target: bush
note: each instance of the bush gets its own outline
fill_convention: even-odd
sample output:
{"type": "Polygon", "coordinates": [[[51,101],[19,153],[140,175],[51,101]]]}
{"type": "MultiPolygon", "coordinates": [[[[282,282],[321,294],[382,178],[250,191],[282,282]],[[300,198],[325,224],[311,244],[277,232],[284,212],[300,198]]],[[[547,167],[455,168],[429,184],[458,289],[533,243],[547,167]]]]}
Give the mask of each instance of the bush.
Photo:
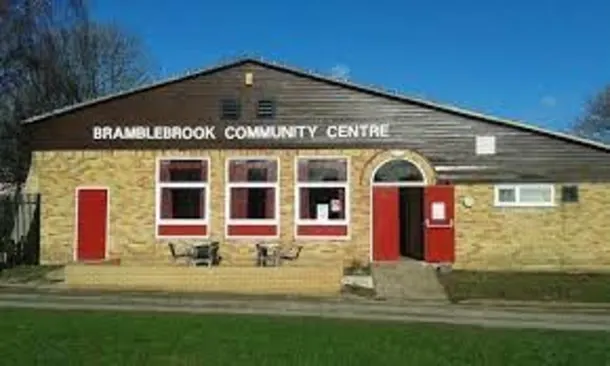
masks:
{"type": "Polygon", "coordinates": [[[349,266],[345,268],[344,274],[347,275],[370,275],[371,273],[371,268],[369,263],[365,264],[361,261],[360,260],[354,259],[349,266]]]}

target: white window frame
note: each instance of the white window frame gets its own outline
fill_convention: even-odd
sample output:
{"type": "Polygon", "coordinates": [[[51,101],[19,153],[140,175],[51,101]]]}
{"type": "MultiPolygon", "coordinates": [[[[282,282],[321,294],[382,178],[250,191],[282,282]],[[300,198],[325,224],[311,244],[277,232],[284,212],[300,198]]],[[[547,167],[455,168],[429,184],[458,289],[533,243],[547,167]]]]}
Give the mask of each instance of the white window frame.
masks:
{"type": "Polygon", "coordinates": [[[231,157],[226,159],[225,164],[225,237],[232,239],[272,238],[279,238],[280,232],[279,218],[280,214],[280,206],[279,202],[280,196],[280,161],[278,157],[264,156],[242,156],[240,157],[231,157]],[[275,197],[274,217],[271,219],[234,219],[230,217],[231,203],[231,188],[273,188],[275,197]],[[275,182],[230,182],[230,161],[251,161],[253,160],[259,161],[263,160],[270,161],[275,161],[277,169],[275,182]],[[233,225],[262,226],[276,226],[276,235],[257,235],[253,236],[239,235],[229,235],[229,226],[233,225]]]}
{"type": "Polygon", "coordinates": [[[156,213],[155,228],[155,234],[157,239],[178,239],[201,238],[209,238],[210,234],[210,224],[209,226],[211,212],[210,207],[210,188],[209,184],[210,180],[211,162],[209,157],[172,156],[157,157],[155,175],[155,209],[156,213]],[[205,219],[166,219],[161,217],[161,206],[162,200],[161,193],[163,188],[205,188],[205,219]],[[161,161],[172,161],[172,160],[195,161],[206,161],[206,174],[207,172],[206,182],[161,182],[160,178],[161,166],[161,161]],[[159,235],[159,227],[162,225],[206,225],[206,235],[159,235]]]}
{"type": "Polygon", "coordinates": [[[350,223],[351,213],[351,194],[350,190],[351,176],[351,160],[349,156],[334,156],[325,155],[321,156],[299,156],[295,157],[294,168],[295,192],[294,196],[295,200],[294,205],[295,209],[294,213],[295,221],[295,238],[300,239],[314,240],[318,239],[322,240],[335,239],[346,239],[350,237],[351,229],[350,223]],[[345,218],[332,220],[302,219],[300,217],[301,207],[300,188],[343,188],[345,193],[345,218]],[[300,182],[298,178],[299,168],[299,162],[303,160],[346,160],[346,182],[300,182]],[[347,226],[347,234],[344,236],[325,236],[303,235],[298,235],[298,226],[347,226]]]}
{"type": "Polygon", "coordinates": [[[551,207],[555,206],[555,186],[552,184],[500,184],[494,186],[494,205],[497,207],[551,207]],[[550,189],[550,202],[522,202],[520,196],[520,192],[522,188],[541,188],[550,189]],[[500,190],[504,189],[511,189],[515,191],[515,202],[504,202],[500,201],[500,190]]]}

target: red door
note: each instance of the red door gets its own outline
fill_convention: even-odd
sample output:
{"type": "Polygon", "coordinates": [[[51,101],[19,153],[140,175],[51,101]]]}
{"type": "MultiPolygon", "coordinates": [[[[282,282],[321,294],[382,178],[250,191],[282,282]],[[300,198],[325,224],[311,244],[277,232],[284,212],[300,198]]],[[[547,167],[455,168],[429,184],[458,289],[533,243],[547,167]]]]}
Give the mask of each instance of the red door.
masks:
{"type": "Polygon", "coordinates": [[[425,188],[424,192],[425,244],[425,261],[433,263],[441,263],[454,262],[455,258],[454,195],[454,186],[431,186],[425,188]]]}
{"type": "Polygon", "coordinates": [[[373,187],[373,261],[390,261],[399,259],[399,187],[373,187]]]}
{"type": "Polygon", "coordinates": [[[93,189],[87,188],[85,189],[79,189],[77,195],[77,244],[77,260],[83,261],[94,260],[101,260],[105,259],[106,253],[107,228],[108,212],[108,191],[105,189],[93,189]]]}

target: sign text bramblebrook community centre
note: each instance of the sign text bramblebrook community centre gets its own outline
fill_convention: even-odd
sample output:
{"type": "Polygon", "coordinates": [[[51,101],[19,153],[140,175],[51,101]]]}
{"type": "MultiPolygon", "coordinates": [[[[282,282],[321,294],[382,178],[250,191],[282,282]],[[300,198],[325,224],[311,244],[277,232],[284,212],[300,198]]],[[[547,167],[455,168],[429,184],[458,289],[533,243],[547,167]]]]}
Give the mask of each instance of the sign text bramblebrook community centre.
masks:
{"type": "MultiPolygon", "coordinates": [[[[389,138],[389,124],[383,123],[381,124],[339,124],[317,125],[233,125],[222,128],[222,136],[228,140],[271,139],[313,139],[317,138],[340,139],[365,138],[389,138]]],[[[216,126],[209,125],[197,126],[119,126],[95,125],[92,131],[94,140],[217,140],[217,133],[216,126]]]]}

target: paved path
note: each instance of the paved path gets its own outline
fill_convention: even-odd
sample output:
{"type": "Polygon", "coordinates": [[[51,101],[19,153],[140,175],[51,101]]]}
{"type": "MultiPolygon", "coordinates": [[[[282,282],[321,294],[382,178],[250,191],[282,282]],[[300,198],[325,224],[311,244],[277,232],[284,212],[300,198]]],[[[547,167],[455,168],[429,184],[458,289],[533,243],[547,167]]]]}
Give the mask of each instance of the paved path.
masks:
{"type": "Polygon", "coordinates": [[[378,295],[387,299],[400,299],[408,301],[410,299],[437,301],[448,301],[447,296],[437,277],[436,270],[430,266],[424,265],[420,262],[413,260],[402,260],[397,262],[382,263],[375,263],[372,268],[372,273],[375,283],[375,289],[378,295]]]}
{"type": "Polygon", "coordinates": [[[0,307],[12,307],[46,309],[70,309],[124,311],[141,311],[242,314],[261,314],[279,316],[318,316],[322,317],[394,321],[476,325],[486,327],[529,328],[565,330],[610,331],[610,312],[595,314],[571,313],[565,314],[520,309],[496,309],[477,306],[464,306],[435,303],[405,303],[401,304],[327,301],[257,300],[249,299],[212,299],[163,295],[126,295],[106,294],[90,295],[59,293],[20,293],[3,290],[0,294],[0,307]]]}

